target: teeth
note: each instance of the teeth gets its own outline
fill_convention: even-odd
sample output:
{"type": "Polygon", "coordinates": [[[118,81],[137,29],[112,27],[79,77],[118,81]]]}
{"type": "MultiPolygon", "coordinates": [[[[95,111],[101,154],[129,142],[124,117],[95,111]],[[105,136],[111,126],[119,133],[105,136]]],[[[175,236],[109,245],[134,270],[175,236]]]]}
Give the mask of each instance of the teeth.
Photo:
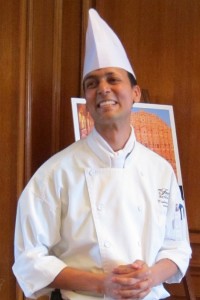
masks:
{"type": "Polygon", "coordinates": [[[116,102],[112,100],[109,100],[102,102],[98,105],[101,107],[109,105],[114,105],[116,102]]]}

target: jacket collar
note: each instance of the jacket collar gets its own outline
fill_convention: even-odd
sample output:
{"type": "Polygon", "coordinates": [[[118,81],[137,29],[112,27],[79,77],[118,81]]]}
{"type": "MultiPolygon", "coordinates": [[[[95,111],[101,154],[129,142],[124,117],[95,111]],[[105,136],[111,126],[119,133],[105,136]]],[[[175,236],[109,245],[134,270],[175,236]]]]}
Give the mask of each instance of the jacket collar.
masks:
{"type": "Polygon", "coordinates": [[[132,151],[134,147],[135,143],[135,136],[133,127],[131,125],[132,131],[131,129],[131,134],[124,148],[116,152],[114,151],[113,150],[110,146],[96,130],[95,127],[92,131],[89,135],[88,134],[87,141],[88,145],[91,149],[98,157],[98,158],[104,162],[106,167],[117,168],[124,168],[126,163],[126,159],[128,158],[132,151]]]}

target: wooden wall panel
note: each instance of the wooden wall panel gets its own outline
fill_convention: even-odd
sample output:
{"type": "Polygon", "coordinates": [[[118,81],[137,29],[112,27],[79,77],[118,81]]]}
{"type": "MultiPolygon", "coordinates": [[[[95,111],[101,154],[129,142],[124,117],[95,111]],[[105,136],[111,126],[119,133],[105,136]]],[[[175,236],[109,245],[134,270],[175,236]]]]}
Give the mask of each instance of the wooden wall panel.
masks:
{"type": "Polygon", "coordinates": [[[0,239],[0,298],[6,300],[15,299],[15,292],[16,288],[15,279],[12,273],[11,267],[13,263],[13,236],[16,208],[16,201],[19,190],[19,185],[22,181],[22,173],[21,166],[18,164],[19,160],[19,155],[23,154],[23,150],[20,145],[21,136],[19,134],[20,99],[19,95],[21,95],[20,88],[20,54],[23,47],[21,43],[21,23],[20,14],[23,19],[23,14],[21,14],[21,2],[11,1],[0,1],[0,88],[0,174],[0,191],[1,189],[0,202],[1,211],[0,218],[0,226],[1,230],[0,239]]]}
{"type": "Polygon", "coordinates": [[[26,152],[27,162],[26,160],[27,172],[26,177],[29,178],[42,162],[48,158],[51,154],[51,138],[52,134],[51,130],[52,112],[52,91],[53,69],[53,51],[54,1],[36,0],[34,1],[30,0],[28,3],[28,14],[27,18],[28,22],[27,49],[27,112],[26,116],[27,120],[26,134],[27,138],[26,152]]]}
{"type": "Polygon", "coordinates": [[[35,0],[33,1],[28,1],[28,28],[27,61],[27,99],[28,103],[27,108],[27,137],[26,154],[27,178],[49,157],[54,153],[68,145],[74,141],[74,136],[71,124],[72,124],[71,105],[70,98],[73,96],[79,96],[80,78],[80,62],[81,24],[80,19],[81,13],[81,1],[67,1],[57,0],[53,1],[43,0],[35,0]]]}
{"type": "Polygon", "coordinates": [[[81,37],[82,30],[81,23],[82,7],[83,1],[75,0],[69,0],[67,1],[63,1],[63,7],[62,40],[62,51],[61,74],[61,102],[60,129],[60,149],[61,149],[72,143],[74,140],[74,136],[72,123],[71,102],[71,97],[76,97],[80,96],[81,65],[81,51],[82,35],[81,37]]]}

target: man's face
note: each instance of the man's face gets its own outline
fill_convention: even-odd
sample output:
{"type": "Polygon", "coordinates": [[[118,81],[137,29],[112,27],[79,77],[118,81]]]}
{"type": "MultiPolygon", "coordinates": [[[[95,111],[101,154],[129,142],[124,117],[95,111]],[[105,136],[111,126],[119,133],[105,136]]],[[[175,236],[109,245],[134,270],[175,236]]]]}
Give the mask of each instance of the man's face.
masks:
{"type": "Polygon", "coordinates": [[[118,122],[119,124],[126,121],[129,125],[130,119],[131,108],[134,102],[139,102],[141,93],[139,87],[137,86],[132,87],[129,79],[127,71],[119,68],[110,67],[108,68],[104,68],[93,71],[87,75],[84,80],[84,89],[87,107],[93,119],[96,126],[107,125],[118,122]]]}

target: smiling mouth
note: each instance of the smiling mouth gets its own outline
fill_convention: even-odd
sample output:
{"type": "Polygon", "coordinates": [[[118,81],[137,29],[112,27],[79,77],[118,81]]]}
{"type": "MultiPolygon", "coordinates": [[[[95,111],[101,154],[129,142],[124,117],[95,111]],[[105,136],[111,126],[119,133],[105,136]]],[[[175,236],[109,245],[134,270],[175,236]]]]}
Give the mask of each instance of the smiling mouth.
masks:
{"type": "Polygon", "coordinates": [[[117,103],[117,102],[113,100],[105,100],[107,101],[103,101],[98,104],[98,107],[101,108],[106,106],[110,106],[118,104],[117,103]]]}

